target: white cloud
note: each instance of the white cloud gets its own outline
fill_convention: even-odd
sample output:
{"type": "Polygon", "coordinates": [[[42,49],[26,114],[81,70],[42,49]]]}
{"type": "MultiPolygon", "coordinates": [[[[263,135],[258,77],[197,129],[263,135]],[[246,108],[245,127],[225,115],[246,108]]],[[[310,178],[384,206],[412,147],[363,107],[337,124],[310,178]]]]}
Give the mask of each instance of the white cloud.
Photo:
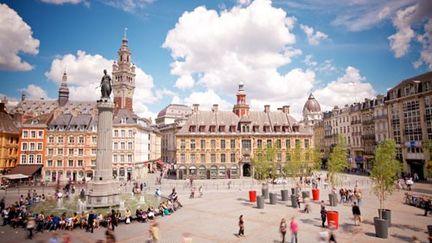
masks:
{"type": "Polygon", "coordinates": [[[26,94],[28,99],[48,99],[48,96],[45,90],[38,86],[33,84],[30,84],[24,89],[21,90],[26,94]]]}
{"type": "Polygon", "coordinates": [[[308,43],[311,45],[319,45],[320,41],[324,40],[328,38],[328,35],[322,32],[314,30],[314,28],[312,27],[301,24],[300,27],[304,32],[306,34],[308,41],[308,43]]]}
{"type": "Polygon", "coordinates": [[[404,56],[408,51],[410,44],[411,40],[415,37],[415,33],[411,27],[411,23],[417,9],[418,5],[414,5],[406,8],[407,9],[397,11],[396,17],[393,20],[393,24],[397,30],[396,33],[388,37],[390,42],[390,46],[394,53],[397,58],[404,56]]]}
{"type": "Polygon", "coordinates": [[[332,109],[333,106],[337,105],[341,106],[347,104],[351,104],[355,102],[359,102],[366,98],[372,98],[377,94],[370,83],[366,82],[366,78],[361,75],[359,70],[350,66],[346,68],[344,75],[333,81],[329,83],[324,87],[315,91],[314,90],[314,95],[320,104],[323,111],[332,109]]]}
{"type": "Polygon", "coordinates": [[[240,5],[245,6],[250,4],[251,2],[251,0],[237,0],[237,3],[240,5]]]}
{"type": "Polygon", "coordinates": [[[180,89],[184,90],[186,89],[193,88],[194,84],[195,83],[193,78],[189,75],[183,75],[178,78],[175,85],[175,86],[180,89]]]}
{"type": "Polygon", "coordinates": [[[417,36],[417,41],[422,44],[422,49],[420,54],[420,58],[416,61],[414,62],[414,66],[415,68],[419,68],[422,64],[426,64],[428,66],[429,70],[432,70],[432,19],[429,19],[424,26],[424,34],[420,35],[417,36]]]}
{"type": "Polygon", "coordinates": [[[208,91],[200,92],[193,92],[187,97],[183,99],[184,103],[188,105],[199,104],[200,106],[200,110],[210,110],[213,105],[214,104],[218,104],[220,110],[228,110],[232,109],[233,104],[230,103],[223,99],[217,94],[212,90],[206,90],[208,91]]]}
{"type": "Polygon", "coordinates": [[[67,4],[78,4],[82,2],[87,2],[83,0],[40,0],[45,3],[58,5],[67,4]]]}
{"type": "MultiPolygon", "coordinates": [[[[50,70],[45,73],[46,77],[51,80],[60,83],[62,78],[63,72],[66,70],[68,77],[68,84],[70,92],[70,100],[96,100],[100,95],[98,87],[105,68],[111,74],[113,60],[109,60],[98,54],[92,55],[80,50],[75,54],[68,54],[60,56],[53,60],[50,70]]],[[[154,90],[154,85],[152,76],[148,75],[140,68],[136,66],[136,71],[134,99],[134,111],[141,115],[155,115],[149,112],[147,105],[157,102],[166,92],[159,92],[157,95],[154,90]]]]}
{"type": "Polygon", "coordinates": [[[18,53],[24,53],[34,55],[38,54],[39,50],[38,50],[40,42],[32,36],[33,33],[30,26],[26,24],[16,11],[10,8],[5,4],[0,4],[0,70],[21,71],[28,71],[33,69],[32,65],[22,60],[18,53]]]}
{"type": "Polygon", "coordinates": [[[156,0],[99,0],[103,3],[108,5],[122,10],[128,12],[133,12],[138,9],[142,9],[155,1],[156,0]]]}

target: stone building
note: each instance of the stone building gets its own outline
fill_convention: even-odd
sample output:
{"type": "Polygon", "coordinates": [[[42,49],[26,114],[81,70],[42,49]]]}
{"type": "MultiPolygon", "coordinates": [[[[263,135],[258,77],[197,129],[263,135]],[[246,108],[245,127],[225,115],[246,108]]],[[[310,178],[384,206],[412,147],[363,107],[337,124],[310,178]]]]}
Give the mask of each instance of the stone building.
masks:
{"type": "Polygon", "coordinates": [[[389,133],[390,137],[394,139],[398,146],[398,157],[403,163],[404,171],[412,174],[417,173],[421,179],[426,178],[426,162],[430,160],[431,156],[430,152],[426,148],[426,143],[432,139],[432,72],[428,72],[402,81],[387,92],[387,99],[385,102],[388,109],[389,133]]]}
{"type": "Polygon", "coordinates": [[[322,120],[322,115],[321,108],[317,100],[316,100],[312,94],[311,93],[303,108],[303,123],[307,126],[313,127],[316,123],[322,120]]]}
{"type": "Polygon", "coordinates": [[[289,105],[272,112],[269,105],[265,105],[264,111],[251,111],[247,102],[244,85],[240,83],[237,95],[237,102],[234,106],[232,111],[220,111],[217,104],[213,105],[212,109],[208,111],[200,110],[198,104],[194,105],[192,113],[176,135],[177,157],[176,161],[177,177],[183,179],[188,177],[205,178],[238,178],[252,175],[251,158],[258,148],[277,147],[277,160],[279,174],[286,160],[285,156],[287,149],[293,148],[295,143],[300,143],[303,148],[313,147],[313,134],[311,129],[307,129],[296,121],[289,113],[289,105]]]}
{"type": "Polygon", "coordinates": [[[350,122],[351,138],[351,152],[350,157],[352,162],[355,163],[355,167],[360,169],[364,168],[364,161],[365,163],[364,154],[364,146],[362,134],[362,103],[356,103],[350,105],[350,116],[351,124],[350,122]]]}
{"type": "Polygon", "coordinates": [[[16,166],[18,161],[18,154],[19,130],[18,125],[14,118],[6,112],[5,106],[7,101],[4,100],[0,102],[0,173],[4,173],[7,172],[16,166]]]}

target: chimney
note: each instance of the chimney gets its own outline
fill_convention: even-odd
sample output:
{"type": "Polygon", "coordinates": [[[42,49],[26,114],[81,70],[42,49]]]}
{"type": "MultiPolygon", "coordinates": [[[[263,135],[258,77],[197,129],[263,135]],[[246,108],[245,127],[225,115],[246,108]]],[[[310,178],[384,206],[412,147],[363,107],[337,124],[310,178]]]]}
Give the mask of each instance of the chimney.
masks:
{"type": "Polygon", "coordinates": [[[289,114],[289,110],[290,106],[288,105],[284,105],[282,108],[283,113],[289,114]]]}
{"type": "Polygon", "coordinates": [[[22,93],[21,97],[21,101],[24,101],[26,97],[25,93],[22,93]]]}
{"type": "Polygon", "coordinates": [[[214,112],[218,112],[218,104],[213,104],[212,111],[214,112]]]}
{"type": "Polygon", "coordinates": [[[270,105],[264,105],[264,111],[265,113],[269,113],[270,111],[270,105]]]}
{"type": "Polygon", "coordinates": [[[199,104],[193,104],[193,111],[194,113],[198,112],[199,108],[199,104]]]}

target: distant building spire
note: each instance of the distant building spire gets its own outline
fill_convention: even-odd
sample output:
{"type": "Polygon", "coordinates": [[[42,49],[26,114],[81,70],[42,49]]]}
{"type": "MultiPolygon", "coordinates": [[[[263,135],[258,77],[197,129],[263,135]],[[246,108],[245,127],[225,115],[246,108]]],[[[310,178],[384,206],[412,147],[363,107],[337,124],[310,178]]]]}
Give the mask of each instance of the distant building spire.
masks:
{"type": "Polygon", "coordinates": [[[61,84],[60,85],[58,95],[58,102],[60,106],[64,106],[68,101],[69,95],[69,90],[67,84],[67,75],[66,71],[64,71],[61,84]]]}
{"type": "Polygon", "coordinates": [[[247,103],[246,98],[246,94],[244,88],[244,83],[240,81],[238,91],[236,95],[237,97],[237,102],[234,106],[233,108],[233,112],[238,116],[240,117],[249,115],[249,106],[247,103]]]}

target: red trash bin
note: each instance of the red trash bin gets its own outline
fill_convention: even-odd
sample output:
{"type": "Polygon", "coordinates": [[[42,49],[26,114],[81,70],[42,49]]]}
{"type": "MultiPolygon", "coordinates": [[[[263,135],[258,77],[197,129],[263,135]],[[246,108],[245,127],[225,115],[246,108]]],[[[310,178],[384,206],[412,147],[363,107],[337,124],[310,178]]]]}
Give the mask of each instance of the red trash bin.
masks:
{"type": "Polygon", "coordinates": [[[312,189],[313,202],[314,201],[319,201],[320,193],[319,189],[316,188],[312,189]]]}
{"type": "Polygon", "coordinates": [[[338,229],[338,220],[339,216],[337,211],[327,211],[327,218],[328,226],[329,228],[333,227],[334,229],[338,229]]]}
{"type": "Polygon", "coordinates": [[[256,202],[256,191],[249,191],[249,201],[252,202],[256,202]]]}

